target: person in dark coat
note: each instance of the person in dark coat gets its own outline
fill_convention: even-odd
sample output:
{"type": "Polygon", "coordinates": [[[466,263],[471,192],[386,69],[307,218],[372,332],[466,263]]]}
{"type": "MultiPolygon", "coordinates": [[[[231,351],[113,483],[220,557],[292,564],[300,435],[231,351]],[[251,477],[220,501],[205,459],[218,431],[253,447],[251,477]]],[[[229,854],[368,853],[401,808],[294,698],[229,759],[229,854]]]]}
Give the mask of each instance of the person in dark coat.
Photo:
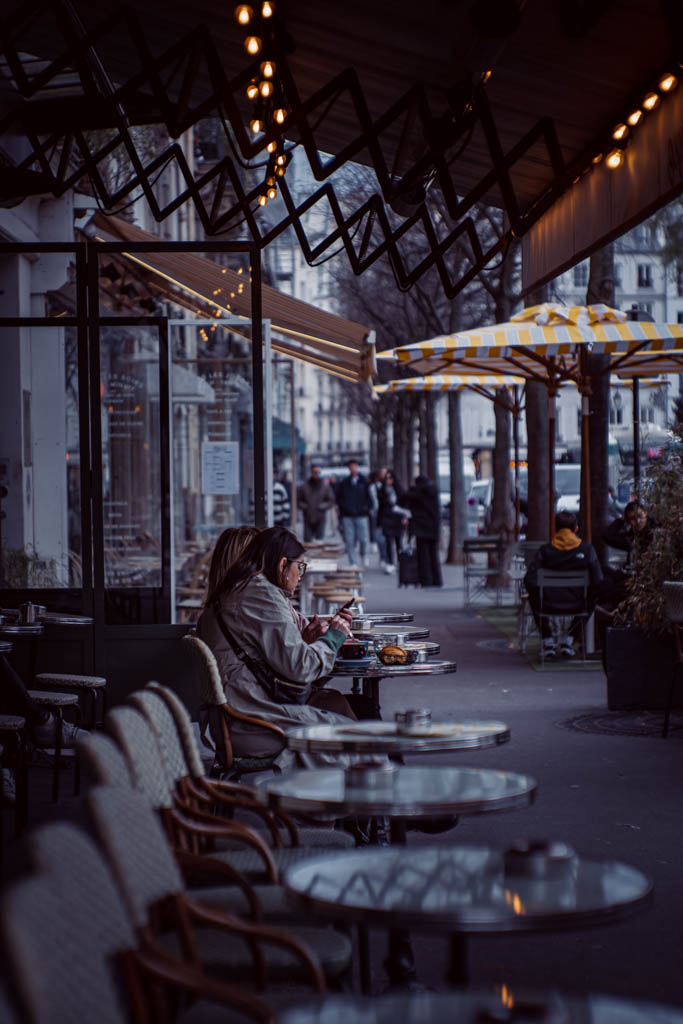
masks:
{"type": "MultiPolygon", "coordinates": [[[[597,592],[603,577],[597,554],[592,544],[582,541],[578,536],[578,521],[574,512],[562,511],[555,516],[556,533],[552,542],[544,545],[538,550],[524,577],[524,583],[529,595],[529,603],[541,636],[545,658],[554,658],[557,653],[557,644],[550,621],[546,618],[539,620],[540,595],[538,584],[538,569],[572,572],[584,569],[589,570],[588,612],[592,611],[596,602],[597,592]]],[[[581,601],[581,592],[571,588],[560,588],[552,590],[552,602],[544,603],[544,612],[555,613],[559,616],[570,614],[581,601]]],[[[580,620],[574,617],[567,634],[560,638],[560,654],[569,659],[575,655],[574,642],[580,634],[580,620]]]]}
{"type": "Polygon", "coordinates": [[[412,532],[416,539],[416,548],[419,582],[422,587],[430,586],[441,587],[443,582],[439,552],[439,544],[441,519],[438,489],[435,483],[423,476],[418,476],[406,496],[405,502],[412,515],[411,522],[412,532]]]}
{"type": "Polygon", "coordinates": [[[303,513],[304,523],[304,542],[316,539],[323,539],[325,531],[325,523],[327,511],[335,505],[336,499],[332,486],[321,477],[321,465],[314,463],[311,467],[310,477],[301,485],[298,491],[298,504],[303,513]]]}
{"type": "Polygon", "coordinates": [[[385,573],[392,573],[396,571],[399,546],[402,531],[407,524],[408,511],[402,504],[403,493],[393,472],[387,469],[381,489],[378,494],[378,524],[384,536],[386,543],[386,554],[385,573]]]}
{"type": "Polygon", "coordinates": [[[359,472],[359,464],[355,458],[348,461],[349,475],[340,481],[336,489],[336,497],[345,545],[350,565],[368,565],[370,499],[368,482],[359,472]]]}

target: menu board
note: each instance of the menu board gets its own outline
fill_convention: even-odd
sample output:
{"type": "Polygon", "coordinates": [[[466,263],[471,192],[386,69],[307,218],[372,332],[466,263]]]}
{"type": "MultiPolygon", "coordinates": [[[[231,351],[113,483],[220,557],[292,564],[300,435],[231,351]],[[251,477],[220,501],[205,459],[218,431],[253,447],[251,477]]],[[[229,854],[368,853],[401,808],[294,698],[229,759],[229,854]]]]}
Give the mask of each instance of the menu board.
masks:
{"type": "Polygon", "coordinates": [[[201,488],[203,494],[224,495],[237,494],[239,490],[239,446],[238,442],[214,441],[202,441],[201,473],[201,488]]]}

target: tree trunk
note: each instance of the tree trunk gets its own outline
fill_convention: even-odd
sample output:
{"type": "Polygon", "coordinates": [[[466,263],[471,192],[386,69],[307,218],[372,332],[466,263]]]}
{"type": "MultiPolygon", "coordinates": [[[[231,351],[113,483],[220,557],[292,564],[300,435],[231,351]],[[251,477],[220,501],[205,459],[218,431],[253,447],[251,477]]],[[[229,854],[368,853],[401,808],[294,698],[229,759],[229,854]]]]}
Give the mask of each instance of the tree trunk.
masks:
{"type": "Polygon", "coordinates": [[[437,447],[436,424],[436,398],[434,394],[425,393],[426,405],[427,428],[426,447],[426,458],[425,475],[431,480],[438,484],[438,462],[437,447]]]}
{"type": "Polygon", "coordinates": [[[449,544],[446,561],[450,564],[463,564],[463,544],[466,534],[467,516],[463,461],[461,410],[461,392],[452,391],[447,394],[448,404],[448,424],[450,476],[449,544]]]}
{"type": "MultiPolygon", "coordinates": [[[[585,497],[587,490],[590,497],[590,537],[601,561],[606,553],[602,535],[607,524],[608,514],[608,452],[610,376],[608,370],[610,357],[590,354],[585,361],[585,368],[590,379],[588,435],[589,442],[590,464],[588,488],[582,480],[581,534],[584,538],[588,537],[585,497]]],[[[614,307],[614,267],[613,244],[608,244],[591,256],[588,288],[586,299],[587,304],[603,303],[614,307]]]]}
{"type": "MultiPolygon", "coordinates": [[[[498,577],[488,577],[488,586],[503,586],[509,562],[512,543],[514,539],[514,511],[511,498],[510,477],[511,415],[508,409],[495,402],[494,406],[495,426],[495,441],[493,457],[493,491],[490,533],[503,538],[504,548],[502,564],[497,564],[497,554],[489,554],[489,568],[499,568],[498,577]]],[[[509,401],[510,397],[506,388],[495,389],[498,396],[509,401]]]]}
{"type": "MultiPolygon", "coordinates": [[[[420,397],[418,408],[419,424],[419,470],[421,475],[429,476],[428,467],[429,455],[428,457],[429,437],[429,431],[430,427],[429,420],[428,395],[424,392],[420,397]]],[[[409,485],[411,482],[408,478],[405,485],[409,485]]]]}
{"type": "MultiPolygon", "coordinates": [[[[548,433],[549,425],[547,389],[541,382],[527,381],[525,393],[525,412],[527,443],[527,522],[526,539],[531,541],[548,540],[548,498],[550,485],[548,463],[548,433]]],[[[529,306],[542,304],[548,300],[547,286],[543,285],[527,295],[529,306]]]]}

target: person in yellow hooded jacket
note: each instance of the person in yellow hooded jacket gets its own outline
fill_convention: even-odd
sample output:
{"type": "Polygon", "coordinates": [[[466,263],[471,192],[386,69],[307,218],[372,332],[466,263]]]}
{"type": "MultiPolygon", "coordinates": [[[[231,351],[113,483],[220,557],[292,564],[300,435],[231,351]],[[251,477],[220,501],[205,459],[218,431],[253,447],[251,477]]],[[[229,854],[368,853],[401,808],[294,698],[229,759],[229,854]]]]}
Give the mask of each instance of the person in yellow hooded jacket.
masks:
{"type": "MultiPolygon", "coordinates": [[[[544,545],[538,550],[525,575],[524,582],[529,595],[530,606],[541,635],[545,658],[552,658],[557,656],[557,642],[553,632],[551,622],[546,618],[539,620],[538,614],[540,600],[538,584],[538,569],[572,572],[583,569],[589,570],[588,610],[592,611],[596,602],[598,588],[603,579],[601,567],[594,546],[579,539],[577,517],[573,512],[561,511],[555,517],[556,534],[552,542],[544,545]]],[[[544,613],[555,613],[559,616],[569,614],[581,604],[582,592],[568,587],[552,589],[552,602],[544,601],[544,613]]],[[[580,624],[578,619],[573,619],[567,633],[560,637],[560,655],[569,659],[575,655],[574,641],[578,639],[580,624]]]]}

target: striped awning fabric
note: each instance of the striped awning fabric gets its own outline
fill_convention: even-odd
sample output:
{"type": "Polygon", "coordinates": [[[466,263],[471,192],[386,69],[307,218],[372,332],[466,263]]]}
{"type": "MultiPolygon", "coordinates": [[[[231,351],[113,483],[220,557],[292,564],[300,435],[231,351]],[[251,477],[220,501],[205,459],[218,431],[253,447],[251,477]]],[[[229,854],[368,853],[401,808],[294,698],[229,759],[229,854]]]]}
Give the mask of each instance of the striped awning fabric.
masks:
{"type": "Polygon", "coordinates": [[[520,376],[484,374],[464,376],[446,374],[420,377],[398,379],[381,385],[375,385],[373,389],[376,394],[393,393],[407,391],[451,391],[474,387],[485,388],[496,388],[525,384],[525,378],[520,376]]]}
{"type": "Polygon", "coordinates": [[[410,366],[418,373],[440,372],[469,373],[513,373],[532,379],[546,379],[550,368],[560,378],[573,378],[579,373],[579,354],[581,350],[613,356],[615,372],[630,372],[633,366],[641,374],[681,371],[680,359],[683,354],[683,324],[626,321],[626,313],[604,306],[574,307],[546,304],[527,308],[508,322],[471,331],[442,336],[394,349],[391,354],[396,361],[410,366]]]}

